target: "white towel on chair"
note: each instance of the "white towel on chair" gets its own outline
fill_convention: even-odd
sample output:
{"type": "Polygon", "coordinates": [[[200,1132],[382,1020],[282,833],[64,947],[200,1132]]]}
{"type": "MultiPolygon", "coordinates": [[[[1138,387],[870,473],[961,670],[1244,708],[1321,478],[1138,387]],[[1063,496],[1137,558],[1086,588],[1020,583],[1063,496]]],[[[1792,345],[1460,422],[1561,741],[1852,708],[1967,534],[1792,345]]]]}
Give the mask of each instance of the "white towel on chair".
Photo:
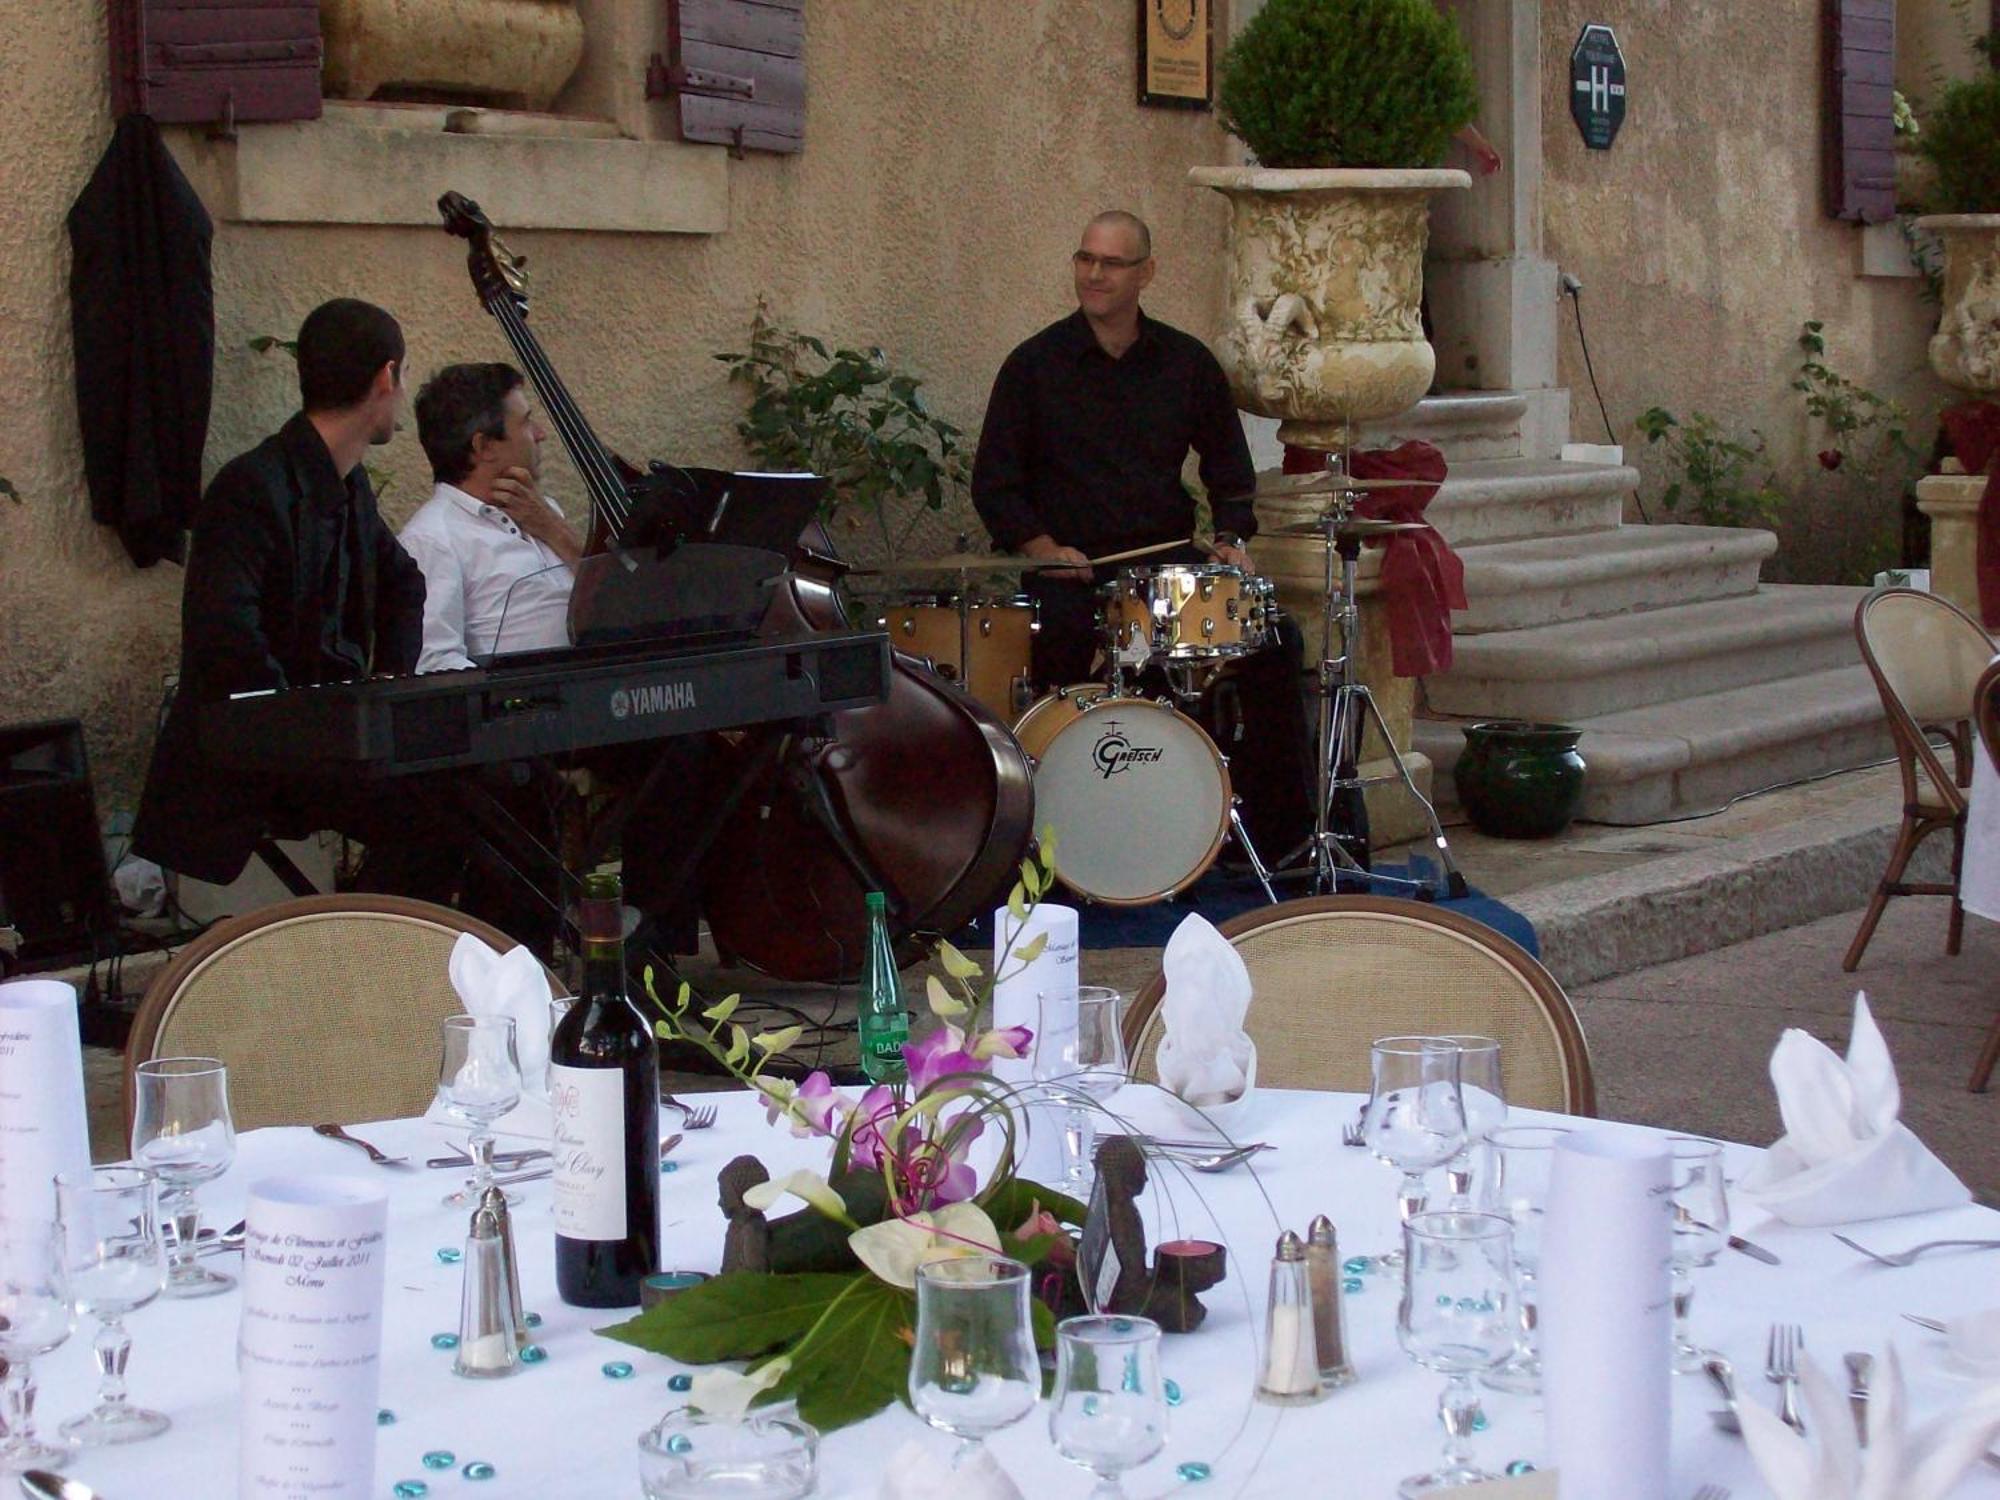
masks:
{"type": "Polygon", "coordinates": [[[1975,736],[1973,754],[1974,767],[1967,820],[1959,896],[1966,911],[1990,920],[2000,921],[2000,776],[1982,742],[1975,736]]]}

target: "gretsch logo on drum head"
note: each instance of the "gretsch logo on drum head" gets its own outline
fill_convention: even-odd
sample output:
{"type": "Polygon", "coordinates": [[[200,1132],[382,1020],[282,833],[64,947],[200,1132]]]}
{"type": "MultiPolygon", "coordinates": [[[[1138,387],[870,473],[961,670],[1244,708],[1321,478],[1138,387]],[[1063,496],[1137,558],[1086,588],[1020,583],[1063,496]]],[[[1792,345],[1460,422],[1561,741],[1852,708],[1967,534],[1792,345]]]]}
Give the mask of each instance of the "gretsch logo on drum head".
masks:
{"type": "Polygon", "coordinates": [[[1116,720],[1105,725],[1105,732],[1100,735],[1093,748],[1092,759],[1102,778],[1107,779],[1134,764],[1156,763],[1163,759],[1164,751],[1162,747],[1133,745],[1116,720]]]}

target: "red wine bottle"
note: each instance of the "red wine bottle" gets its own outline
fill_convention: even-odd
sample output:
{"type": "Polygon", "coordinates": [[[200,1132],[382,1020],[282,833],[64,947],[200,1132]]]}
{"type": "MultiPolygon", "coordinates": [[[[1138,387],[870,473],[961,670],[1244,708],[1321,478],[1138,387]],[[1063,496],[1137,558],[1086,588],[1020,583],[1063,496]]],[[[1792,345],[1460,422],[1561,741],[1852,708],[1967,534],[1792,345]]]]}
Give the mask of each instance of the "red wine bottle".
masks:
{"type": "Polygon", "coordinates": [[[553,1183],[558,1294],[566,1304],[588,1307],[622,1307],[637,1304],[641,1280],[659,1269],[659,1088],[657,1043],[651,1026],[628,996],[623,952],[621,883],[615,875],[588,876],[579,921],[585,954],[582,994],[557,1026],[550,1047],[550,1092],[554,1118],[553,1183]]]}

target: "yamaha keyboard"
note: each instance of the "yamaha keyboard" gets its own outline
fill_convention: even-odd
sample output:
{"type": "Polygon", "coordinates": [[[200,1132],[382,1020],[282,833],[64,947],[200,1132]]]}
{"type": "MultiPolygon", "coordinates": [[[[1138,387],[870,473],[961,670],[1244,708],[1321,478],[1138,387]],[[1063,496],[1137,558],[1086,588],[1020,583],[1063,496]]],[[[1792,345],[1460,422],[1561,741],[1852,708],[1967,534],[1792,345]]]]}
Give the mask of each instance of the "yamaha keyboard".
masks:
{"type": "Polygon", "coordinates": [[[241,694],[203,707],[199,727],[204,751],[220,764],[267,773],[392,777],[780,721],[803,720],[881,702],[887,691],[891,656],[886,632],[865,631],[678,649],[656,642],[521,654],[471,669],[241,694]]]}

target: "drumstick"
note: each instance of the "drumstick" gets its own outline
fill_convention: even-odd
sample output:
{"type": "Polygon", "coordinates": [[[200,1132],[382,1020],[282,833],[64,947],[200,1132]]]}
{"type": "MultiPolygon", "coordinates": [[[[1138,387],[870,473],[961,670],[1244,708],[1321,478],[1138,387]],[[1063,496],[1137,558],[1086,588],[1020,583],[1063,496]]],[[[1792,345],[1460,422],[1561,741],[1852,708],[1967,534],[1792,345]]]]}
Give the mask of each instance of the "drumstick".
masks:
{"type": "Polygon", "coordinates": [[[1089,559],[1090,566],[1098,566],[1137,558],[1194,544],[1198,545],[1193,537],[1189,537],[1132,549],[1089,559]]]}

